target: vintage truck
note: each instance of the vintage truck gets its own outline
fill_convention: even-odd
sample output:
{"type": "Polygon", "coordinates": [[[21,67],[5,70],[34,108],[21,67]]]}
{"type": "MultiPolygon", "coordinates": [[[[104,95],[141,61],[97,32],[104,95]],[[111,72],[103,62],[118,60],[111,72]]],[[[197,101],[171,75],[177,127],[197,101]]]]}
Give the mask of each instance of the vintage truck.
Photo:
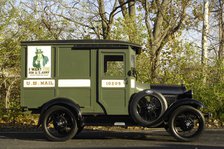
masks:
{"type": "Polygon", "coordinates": [[[22,68],[21,75],[22,79],[21,88],[21,105],[24,110],[30,111],[35,114],[40,114],[38,126],[42,126],[45,134],[48,139],[54,141],[64,141],[72,138],[83,129],[85,125],[128,126],[163,127],[172,135],[177,139],[181,141],[192,141],[199,137],[203,131],[205,126],[205,120],[200,108],[204,108],[202,103],[192,98],[192,91],[187,91],[184,85],[177,86],[140,84],[136,80],[137,76],[136,67],[136,55],[141,54],[141,46],[136,44],[121,41],[103,40],[58,40],[54,41],[26,41],[21,43],[22,47],[21,54],[22,68]]]}

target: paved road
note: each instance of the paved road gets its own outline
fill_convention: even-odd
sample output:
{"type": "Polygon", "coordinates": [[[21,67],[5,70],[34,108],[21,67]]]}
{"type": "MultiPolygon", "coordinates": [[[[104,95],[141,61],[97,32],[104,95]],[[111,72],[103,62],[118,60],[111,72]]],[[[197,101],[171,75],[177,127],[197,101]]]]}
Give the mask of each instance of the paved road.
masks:
{"type": "Polygon", "coordinates": [[[199,140],[192,142],[184,143],[186,142],[177,142],[175,139],[162,129],[155,129],[148,131],[129,131],[131,130],[125,131],[102,131],[84,130],[75,138],[71,140],[64,142],[51,142],[46,140],[42,132],[21,132],[17,131],[9,132],[0,132],[0,149],[9,149],[13,148],[20,149],[28,148],[49,149],[74,149],[72,148],[80,149],[84,149],[88,148],[95,149],[140,149],[152,149],[156,148],[163,149],[167,148],[184,149],[210,149],[208,148],[223,149],[224,147],[224,129],[216,129],[206,130],[199,140]]]}

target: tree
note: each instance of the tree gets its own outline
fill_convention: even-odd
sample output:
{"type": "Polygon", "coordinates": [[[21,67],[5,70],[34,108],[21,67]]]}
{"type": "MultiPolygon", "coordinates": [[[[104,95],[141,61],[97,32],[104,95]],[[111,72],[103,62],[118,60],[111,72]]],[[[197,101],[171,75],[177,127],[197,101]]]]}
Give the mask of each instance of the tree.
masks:
{"type": "Polygon", "coordinates": [[[151,81],[155,81],[158,72],[157,71],[159,66],[160,54],[163,48],[170,39],[175,37],[181,30],[181,28],[187,18],[186,11],[190,3],[190,2],[186,0],[180,1],[165,0],[161,1],[152,1],[142,0],[141,5],[144,10],[145,18],[145,22],[147,29],[148,36],[147,41],[147,48],[149,48],[150,58],[150,73],[151,81]]]}
{"type": "MultiPolygon", "coordinates": [[[[46,6],[45,7],[45,12],[52,7],[51,11],[47,11],[48,16],[53,16],[58,19],[64,21],[68,23],[69,32],[67,31],[68,36],[72,38],[89,38],[106,39],[110,39],[110,35],[112,27],[114,22],[114,18],[118,11],[119,6],[118,5],[118,0],[111,1],[99,0],[95,0],[91,1],[87,0],[79,1],[63,1],[53,0],[50,2],[55,4],[54,5],[46,6]],[[55,6],[56,4],[59,11],[55,11],[55,6]],[[108,5],[112,6],[112,8],[109,8],[108,5]],[[83,36],[78,36],[78,35],[82,35],[83,36]]],[[[46,15],[45,17],[42,18],[46,18],[46,15]]]]}
{"type": "Polygon", "coordinates": [[[209,28],[209,24],[208,20],[210,19],[208,19],[209,13],[209,4],[208,0],[204,0],[204,9],[203,14],[204,12],[203,22],[202,37],[202,52],[201,61],[203,69],[203,73],[204,83],[206,83],[206,70],[208,58],[208,41],[207,41],[209,28]]]}
{"type": "Polygon", "coordinates": [[[100,19],[102,26],[102,33],[103,39],[110,39],[110,34],[111,30],[114,20],[114,18],[116,14],[117,8],[118,10],[117,4],[117,0],[115,0],[114,5],[112,10],[109,14],[109,16],[106,15],[105,6],[104,0],[98,0],[98,6],[100,19]]]}
{"type": "Polygon", "coordinates": [[[134,0],[119,0],[119,2],[121,9],[122,14],[124,18],[124,23],[126,24],[126,28],[130,29],[128,31],[128,33],[129,41],[132,42],[136,42],[136,36],[138,35],[136,21],[136,1],[134,0]]]}
{"type": "Polygon", "coordinates": [[[218,54],[218,58],[221,64],[224,64],[224,16],[223,12],[224,14],[223,8],[224,10],[224,2],[223,0],[219,0],[218,7],[218,14],[219,18],[218,16],[219,24],[219,47],[218,54]]]}
{"type": "Polygon", "coordinates": [[[213,80],[213,82],[220,83],[224,80],[224,74],[223,76],[224,70],[224,42],[223,44],[224,38],[224,20],[223,16],[224,2],[223,0],[211,0],[210,3],[210,8],[211,16],[211,21],[209,21],[209,25],[211,26],[210,30],[209,39],[210,44],[209,45],[210,54],[209,61],[210,59],[210,64],[208,65],[211,65],[216,68],[214,72],[212,72],[216,75],[216,79],[213,80]]]}
{"type": "Polygon", "coordinates": [[[207,42],[208,35],[208,31],[209,21],[208,23],[209,4],[208,0],[204,0],[204,10],[203,14],[204,12],[203,22],[202,37],[202,54],[201,63],[205,66],[207,65],[208,53],[208,42],[207,44],[208,40],[207,42]]]}
{"type": "Polygon", "coordinates": [[[129,41],[135,41],[133,40],[136,35],[136,28],[135,19],[136,15],[135,10],[135,0],[126,0],[128,1],[120,0],[114,0],[114,2],[113,6],[111,10],[106,12],[105,7],[105,0],[97,0],[98,4],[98,8],[100,19],[102,29],[102,33],[103,39],[111,39],[111,35],[112,27],[114,24],[115,17],[118,13],[122,12],[123,16],[126,21],[125,23],[129,24],[130,26],[133,25],[134,27],[134,33],[130,33],[129,36],[129,41]],[[128,5],[128,10],[126,6],[126,5],[128,5]],[[118,4],[119,1],[119,6],[118,4]]]}
{"type": "Polygon", "coordinates": [[[15,1],[1,1],[0,16],[1,23],[0,32],[0,55],[1,53],[0,62],[0,87],[1,99],[5,101],[4,102],[5,108],[8,108],[9,106],[10,99],[13,98],[12,91],[13,93],[13,88],[16,87],[19,79],[18,77],[19,71],[19,54],[18,47],[19,47],[18,43],[14,39],[17,33],[17,32],[14,28],[16,27],[15,23],[16,21],[15,17],[17,16],[18,12],[16,8],[14,6],[15,1]]]}
{"type": "Polygon", "coordinates": [[[32,26],[26,26],[30,29],[33,27],[33,32],[38,32],[38,27],[39,29],[39,30],[42,34],[42,38],[44,34],[45,39],[56,39],[56,40],[65,38],[63,33],[66,31],[67,27],[68,24],[55,15],[52,15],[56,12],[61,12],[61,7],[60,9],[59,4],[53,1],[44,0],[40,1],[39,0],[27,1],[25,0],[21,2],[22,6],[21,7],[20,6],[22,15],[21,18],[27,23],[23,25],[27,25],[28,24],[32,26]],[[36,26],[32,25],[32,21],[34,21],[35,24],[36,22],[36,26]],[[30,19],[30,21],[26,18],[29,17],[30,19]],[[41,32],[44,31],[45,33],[41,32]]]}

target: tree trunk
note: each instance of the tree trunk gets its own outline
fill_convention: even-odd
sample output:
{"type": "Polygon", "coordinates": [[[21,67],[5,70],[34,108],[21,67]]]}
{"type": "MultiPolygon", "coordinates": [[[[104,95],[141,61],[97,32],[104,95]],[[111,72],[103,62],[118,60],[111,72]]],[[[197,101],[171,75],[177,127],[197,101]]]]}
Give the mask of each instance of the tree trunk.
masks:
{"type": "Polygon", "coordinates": [[[219,11],[219,44],[218,59],[221,64],[223,64],[224,62],[224,27],[223,12],[223,4],[222,0],[219,0],[219,8],[220,6],[219,11]]]}
{"type": "Polygon", "coordinates": [[[125,1],[123,0],[118,0],[119,2],[120,7],[121,5],[122,14],[124,17],[125,18],[126,18],[128,14],[127,9],[125,3],[125,1]]]}
{"type": "Polygon", "coordinates": [[[208,42],[207,40],[209,27],[208,18],[209,7],[209,3],[208,0],[204,0],[204,12],[203,23],[202,38],[202,54],[201,58],[202,68],[203,82],[205,85],[207,78],[207,70],[206,72],[208,57],[208,42]]]}
{"type": "Polygon", "coordinates": [[[10,106],[10,103],[11,93],[14,85],[18,79],[19,78],[14,78],[14,79],[8,87],[7,87],[5,101],[5,107],[7,110],[10,106]]]}
{"type": "Polygon", "coordinates": [[[129,11],[129,15],[132,19],[133,16],[134,18],[136,14],[135,5],[135,0],[130,0],[128,4],[129,11]]]}
{"type": "Polygon", "coordinates": [[[124,18],[125,22],[130,30],[129,29],[128,35],[130,43],[131,42],[136,42],[137,33],[136,16],[136,12],[135,5],[136,1],[134,0],[129,0],[125,1],[123,0],[119,0],[119,4],[121,8],[122,14],[124,18]],[[127,10],[126,5],[124,4],[128,4],[128,13],[127,10]]]}
{"type": "Polygon", "coordinates": [[[98,0],[99,10],[99,14],[101,18],[102,30],[103,34],[102,32],[103,35],[103,39],[108,39],[108,34],[107,29],[108,31],[107,26],[108,28],[107,23],[107,19],[106,15],[105,8],[104,0],[98,0]]]}
{"type": "Polygon", "coordinates": [[[224,20],[223,16],[224,18],[223,13],[224,13],[223,11],[224,7],[223,9],[224,5],[223,0],[219,0],[219,8],[218,12],[219,26],[219,46],[218,55],[218,59],[217,63],[219,71],[218,69],[218,78],[220,82],[224,81],[224,76],[223,72],[224,73],[223,69],[224,65],[224,20]]]}
{"type": "Polygon", "coordinates": [[[202,38],[202,54],[201,61],[202,65],[206,67],[207,66],[208,52],[208,42],[207,44],[208,30],[209,26],[208,21],[209,4],[208,0],[204,0],[204,13],[203,11],[204,15],[203,23],[202,38]]]}
{"type": "Polygon", "coordinates": [[[149,72],[151,78],[150,79],[151,82],[157,82],[159,66],[160,62],[160,55],[162,50],[165,45],[173,36],[177,32],[179,32],[183,23],[186,18],[186,9],[190,1],[185,1],[181,3],[181,7],[179,13],[178,13],[167,15],[175,9],[172,5],[172,0],[154,1],[143,0],[141,3],[144,9],[145,13],[145,22],[148,34],[148,45],[150,57],[150,64],[151,64],[149,72]],[[156,16],[152,18],[152,16],[156,16]]]}

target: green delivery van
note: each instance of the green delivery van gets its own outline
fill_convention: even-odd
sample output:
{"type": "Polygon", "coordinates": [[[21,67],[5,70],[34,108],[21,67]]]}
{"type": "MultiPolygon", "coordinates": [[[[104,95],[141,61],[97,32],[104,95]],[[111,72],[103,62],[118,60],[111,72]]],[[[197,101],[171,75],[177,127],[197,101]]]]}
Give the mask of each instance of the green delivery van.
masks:
{"type": "Polygon", "coordinates": [[[78,133],[87,125],[100,125],[111,126],[115,125],[128,126],[159,127],[163,127],[172,135],[177,139],[181,141],[191,141],[200,136],[204,128],[204,116],[200,110],[203,106],[202,103],[192,98],[192,90],[187,91],[184,85],[158,85],[142,84],[137,82],[136,56],[142,52],[140,45],[122,41],[104,40],[52,40],[50,41],[25,41],[21,43],[22,47],[21,60],[22,66],[21,77],[22,75],[21,92],[21,105],[24,109],[40,115],[38,126],[42,126],[44,132],[49,140],[56,141],[64,141],[72,138],[78,133]]]}

